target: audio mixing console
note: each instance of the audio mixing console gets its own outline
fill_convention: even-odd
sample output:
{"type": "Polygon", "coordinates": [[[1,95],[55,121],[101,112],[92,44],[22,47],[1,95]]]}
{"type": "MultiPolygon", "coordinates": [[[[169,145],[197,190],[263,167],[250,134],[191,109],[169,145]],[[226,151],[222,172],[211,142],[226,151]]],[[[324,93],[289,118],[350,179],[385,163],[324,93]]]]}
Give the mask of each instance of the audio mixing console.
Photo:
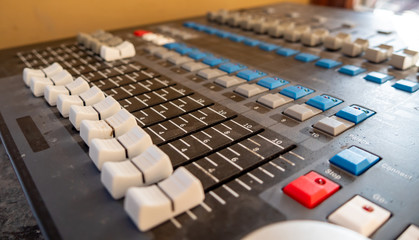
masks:
{"type": "Polygon", "coordinates": [[[53,239],[214,239],[264,238],[266,232],[277,238],[296,238],[301,235],[333,239],[419,239],[419,223],[419,105],[418,60],[419,38],[414,31],[414,22],[403,24],[403,16],[386,16],[308,5],[279,4],[260,8],[210,12],[205,16],[109,32],[80,33],[74,38],[5,50],[0,53],[0,124],[1,138],[44,235],[53,239]],[[274,223],[272,233],[264,227],[274,223]]]}

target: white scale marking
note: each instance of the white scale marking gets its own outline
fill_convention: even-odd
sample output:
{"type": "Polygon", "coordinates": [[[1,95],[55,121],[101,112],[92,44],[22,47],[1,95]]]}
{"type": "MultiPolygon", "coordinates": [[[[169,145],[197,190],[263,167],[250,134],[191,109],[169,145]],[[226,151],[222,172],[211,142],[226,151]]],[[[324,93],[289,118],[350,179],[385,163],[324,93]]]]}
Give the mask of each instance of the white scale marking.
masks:
{"type": "Polygon", "coordinates": [[[151,110],[155,112],[159,115],[165,119],[167,118],[162,114],[156,110],[152,107],[150,107],[151,110]]]}
{"type": "Polygon", "coordinates": [[[256,181],[261,184],[263,184],[263,181],[252,174],[251,173],[247,173],[248,177],[249,176],[256,181]]]}
{"type": "Polygon", "coordinates": [[[152,93],[158,97],[159,97],[165,101],[167,101],[167,99],[156,92],[154,90],[152,93]]]}
{"type": "Polygon", "coordinates": [[[199,132],[201,132],[202,133],[208,137],[208,138],[212,138],[212,136],[207,133],[203,130],[199,132]]]}
{"type": "Polygon", "coordinates": [[[189,147],[191,146],[187,143],[187,142],[182,139],[179,139],[182,143],[189,147]]]}
{"type": "Polygon", "coordinates": [[[216,131],[227,138],[231,141],[234,141],[234,139],[225,134],[217,129],[213,127],[210,128],[216,131]]]}
{"type": "Polygon", "coordinates": [[[191,219],[196,220],[197,220],[197,216],[194,214],[189,210],[186,211],[186,212],[189,216],[191,219]]]}
{"type": "Polygon", "coordinates": [[[189,96],[186,98],[188,98],[202,106],[204,106],[204,104],[203,104],[200,102],[199,102],[193,98],[189,96]]]}
{"type": "Polygon", "coordinates": [[[219,165],[217,164],[210,159],[211,158],[205,157],[206,160],[211,164],[216,167],[219,165]]]}
{"type": "Polygon", "coordinates": [[[131,96],[133,96],[133,94],[123,87],[120,87],[120,89],[121,89],[127,93],[131,96]]]}
{"type": "Polygon", "coordinates": [[[186,123],[187,123],[189,122],[182,117],[180,115],[179,118],[180,119],[186,123]]]}
{"type": "Polygon", "coordinates": [[[206,147],[211,150],[213,150],[212,147],[211,147],[205,143],[203,142],[199,139],[193,135],[190,135],[190,136],[199,142],[206,147]]]}
{"type": "Polygon", "coordinates": [[[181,92],[177,89],[173,87],[170,87],[171,89],[177,92],[183,96],[186,95],[182,92],[181,92]]]}
{"type": "Polygon", "coordinates": [[[293,155],[298,158],[302,160],[305,160],[305,158],[300,155],[297,154],[291,151],[288,152],[292,155],[293,155]]]}
{"type": "Polygon", "coordinates": [[[186,110],[185,110],[172,102],[169,102],[169,103],[179,109],[184,112],[186,112],[186,110]]]}
{"type": "Polygon", "coordinates": [[[229,159],[223,155],[218,152],[215,153],[224,159],[228,162],[230,163],[237,168],[242,171],[244,169],[238,165],[237,164],[233,162],[229,159]]]}
{"type": "Polygon", "coordinates": [[[171,120],[169,120],[169,122],[177,127],[184,132],[187,133],[187,131],[175,123],[171,120]]]}
{"type": "Polygon", "coordinates": [[[220,197],[212,191],[209,192],[211,196],[212,196],[219,202],[223,205],[227,204],[226,203],[225,200],[220,197]]]}
{"type": "Polygon", "coordinates": [[[238,198],[239,196],[239,194],[226,185],[221,186],[235,197],[238,198]]]}
{"type": "Polygon", "coordinates": [[[167,131],[168,129],[161,124],[159,123],[158,125],[162,128],[167,131]]]}
{"type": "Polygon", "coordinates": [[[178,229],[182,228],[182,226],[176,219],[172,218],[170,218],[170,220],[178,229]]]}
{"type": "Polygon", "coordinates": [[[154,134],[161,139],[161,140],[166,141],[163,137],[156,133],[153,129],[149,128],[147,129],[149,130],[154,134]]]}
{"type": "Polygon", "coordinates": [[[245,129],[250,132],[253,133],[254,131],[249,128],[247,128],[233,120],[231,120],[232,122],[241,127],[244,129],[245,129]]]}
{"type": "Polygon", "coordinates": [[[230,130],[232,130],[232,128],[231,128],[225,124],[223,123],[220,124],[230,130]]]}
{"type": "Polygon", "coordinates": [[[296,164],[282,156],[279,157],[279,158],[285,161],[290,164],[290,165],[295,166],[295,165],[296,164]]]}
{"type": "Polygon", "coordinates": [[[267,175],[272,178],[274,178],[274,175],[265,169],[261,167],[258,167],[259,171],[260,170],[267,175]]]}
{"type": "Polygon", "coordinates": [[[246,184],[239,179],[235,179],[236,183],[237,182],[247,190],[250,191],[251,189],[251,187],[246,184]]]}
{"type": "Polygon", "coordinates": [[[195,166],[209,177],[214,180],[214,181],[218,183],[219,182],[218,178],[217,178],[214,176],[201,166],[195,162],[191,163],[195,166]]]}
{"type": "Polygon", "coordinates": [[[224,118],[228,118],[227,117],[219,113],[210,107],[207,108],[209,109],[213,112],[224,118]]]}
{"type": "Polygon", "coordinates": [[[266,159],[264,157],[252,150],[240,143],[237,144],[239,145],[245,149],[252,153],[258,157],[262,159],[266,159]]]}
{"type": "Polygon", "coordinates": [[[276,164],[272,162],[269,162],[269,164],[270,164],[279,170],[283,172],[285,171],[285,169],[276,164]]]}
{"type": "Polygon", "coordinates": [[[259,134],[256,136],[258,136],[274,145],[282,149],[284,149],[284,147],[278,144],[277,144],[274,142],[259,134]]]}
{"type": "Polygon", "coordinates": [[[207,116],[209,115],[204,112],[200,110],[197,111],[199,112],[205,116],[207,116]]]}
{"type": "Polygon", "coordinates": [[[231,148],[229,146],[227,149],[234,153],[235,155],[240,156],[240,154],[231,148]]]}
{"type": "Polygon", "coordinates": [[[168,145],[173,149],[183,156],[185,158],[188,160],[191,159],[187,156],[182,152],[175,147],[170,143],[168,145]]]}
{"type": "Polygon", "coordinates": [[[194,115],[190,113],[189,115],[191,116],[197,120],[201,122],[205,125],[207,126],[208,124],[195,116],[194,115]]]}
{"type": "Polygon", "coordinates": [[[212,212],[212,209],[204,202],[203,201],[200,205],[208,212],[212,212]]]}

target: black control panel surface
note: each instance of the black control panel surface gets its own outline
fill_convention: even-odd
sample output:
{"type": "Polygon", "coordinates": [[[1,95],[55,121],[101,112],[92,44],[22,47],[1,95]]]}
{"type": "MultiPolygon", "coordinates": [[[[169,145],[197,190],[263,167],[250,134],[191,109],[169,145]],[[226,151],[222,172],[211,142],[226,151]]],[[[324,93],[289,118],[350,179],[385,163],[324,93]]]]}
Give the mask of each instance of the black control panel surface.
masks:
{"type": "MultiPolygon", "coordinates": [[[[369,49],[383,44],[393,46],[393,53],[400,53],[407,49],[418,50],[406,33],[400,34],[394,19],[367,13],[305,5],[280,4],[258,8],[229,12],[227,17],[220,12],[196,18],[120,30],[111,32],[134,44],[137,56],[107,63],[93,52],[78,44],[74,38],[0,51],[0,130],[2,139],[28,199],[44,234],[53,239],[238,239],[261,227],[275,222],[302,219],[332,222],[331,215],[358,195],[389,213],[389,217],[367,237],[374,239],[396,239],[411,225],[419,226],[419,170],[418,166],[419,144],[419,91],[413,90],[418,83],[418,67],[414,64],[401,71],[390,55],[377,63],[366,58],[367,47],[354,57],[340,49],[331,50],[324,46],[325,38],[316,44],[302,43],[304,32],[313,32],[317,29],[327,29],[331,37],[339,33],[351,34],[351,42],[358,38],[369,41],[369,49]],[[73,77],[82,76],[109,96],[113,96],[121,105],[136,117],[138,125],[148,133],[155,144],[169,156],[174,168],[182,166],[200,180],[205,192],[205,200],[198,206],[177,216],[146,232],[139,231],[124,211],[123,200],[114,200],[102,185],[99,172],[88,155],[89,149],[69,120],[62,117],[56,107],[49,106],[42,97],[34,97],[22,80],[23,68],[42,68],[58,61],[73,77]],[[313,172],[318,175],[315,181],[320,187],[332,181],[337,186],[326,194],[320,193],[322,200],[313,206],[284,189],[298,179],[313,172]],[[293,30],[273,37],[268,27],[287,23],[293,24],[293,30]],[[247,16],[254,21],[248,30],[243,22],[234,27],[233,12],[247,16]],[[335,156],[353,148],[375,156],[374,161],[350,150],[344,162],[335,156]],[[145,36],[150,33],[170,38],[175,42],[159,46],[158,42],[145,36]],[[360,156],[367,166],[360,170],[351,168],[360,156]],[[256,30],[257,21],[271,24],[264,30],[256,30]],[[285,103],[277,105],[268,95],[281,97],[285,103]],[[173,57],[165,56],[169,51],[179,53],[173,57]]],[[[364,205],[365,211],[371,211],[371,206],[364,205]]]]}

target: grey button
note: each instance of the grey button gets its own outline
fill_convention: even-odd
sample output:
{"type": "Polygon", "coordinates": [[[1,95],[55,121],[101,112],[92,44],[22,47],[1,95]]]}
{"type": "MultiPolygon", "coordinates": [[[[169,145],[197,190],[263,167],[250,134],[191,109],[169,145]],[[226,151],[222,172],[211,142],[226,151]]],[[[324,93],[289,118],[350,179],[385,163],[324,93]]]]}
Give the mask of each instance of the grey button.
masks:
{"type": "Polygon", "coordinates": [[[293,101],[293,99],[285,96],[281,94],[277,93],[273,94],[267,94],[261,97],[257,100],[258,102],[267,106],[273,109],[285,104],[293,101]]]}
{"type": "Polygon", "coordinates": [[[202,77],[206,79],[208,79],[218,77],[226,74],[225,72],[217,69],[203,69],[205,70],[200,70],[197,75],[202,77]]]}
{"type": "Polygon", "coordinates": [[[243,84],[235,89],[235,93],[236,92],[248,98],[256,95],[263,92],[268,91],[268,89],[255,84],[243,84]]]}
{"type": "Polygon", "coordinates": [[[185,56],[171,56],[166,59],[171,63],[176,64],[174,65],[179,65],[184,63],[194,61],[193,59],[185,56]]]}
{"type": "Polygon", "coordinates": [[[209,66],[200,62],[186,62],[188,63],[184,63],[181,67],[186,70],[190,72],[195,71],[201,70],[202,69],[209,68],[209,66]]]}
{"type": "Polygon", "coordinates": [[[233,76],[223,76],[216,79],[215,82],[216,83],[226,88],[240,84],[246,82],[246,80],[233,76]]]}

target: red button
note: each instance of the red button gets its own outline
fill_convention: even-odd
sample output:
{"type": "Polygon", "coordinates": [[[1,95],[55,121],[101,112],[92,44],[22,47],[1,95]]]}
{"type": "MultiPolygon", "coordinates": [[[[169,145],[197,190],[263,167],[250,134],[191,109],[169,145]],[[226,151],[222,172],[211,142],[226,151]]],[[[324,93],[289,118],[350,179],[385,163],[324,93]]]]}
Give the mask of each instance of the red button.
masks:
{"type": "Polygon", "coordinates": [[[339,185],[313,171],[296,179],[283,188],[283,191],[289,196],[303,205],[308,208],[313,208],[329,197],[333,194],[339,189],[339,185]]]}
{"type": "Polygon", "coordinates": [[[145,34],[150,33],[150,31],[144,30],[136,30],[135,32],[134,30],[134,35],[137,35],[135,36],[141,37],[145,34]]]}

